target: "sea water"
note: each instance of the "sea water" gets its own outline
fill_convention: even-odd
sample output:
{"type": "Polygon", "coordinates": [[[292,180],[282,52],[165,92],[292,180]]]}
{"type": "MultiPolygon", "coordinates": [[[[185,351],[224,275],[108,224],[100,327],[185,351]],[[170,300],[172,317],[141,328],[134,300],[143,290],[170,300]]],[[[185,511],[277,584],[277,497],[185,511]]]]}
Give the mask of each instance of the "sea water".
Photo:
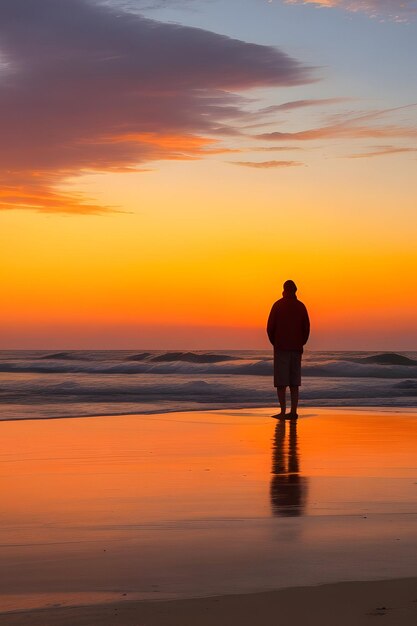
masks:
{"type": "MultiPolygon", "coordinates": [[[[0,419],[26,419],[165,412],[182,410],[271,406],[277,402],[272,379],[272,351],[137,351],[0,351],[0,419]]],[[[303,379],[300,404],[306,406],[382,406],[417,407],[417,352],[388,353],[368,352],[320,352],[306,351],[303,357],[303,379]]]]}

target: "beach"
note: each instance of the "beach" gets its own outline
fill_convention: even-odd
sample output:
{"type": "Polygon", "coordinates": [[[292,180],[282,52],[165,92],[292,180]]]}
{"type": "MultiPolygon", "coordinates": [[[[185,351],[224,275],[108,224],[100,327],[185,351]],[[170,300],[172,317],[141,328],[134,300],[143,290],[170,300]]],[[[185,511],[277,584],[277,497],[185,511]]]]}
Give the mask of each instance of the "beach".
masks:
{"type": "Polygon", "coordinates": [[[358,624],[384,612],[386,623],[414,623],[417,594],[415,557],[417,416],[415,409],[353,408],[302,408],[298,422],[274,420],[272,407],[146,415],[108,416],[73,419],[2,421],[1,453],[2,515],[0,624],[150,624],[246,622],[254,610],[266,624],[280,609],[293,624],[302,619],[302,611],[313,605],[319,624],[341,611],[339,624],[355,615],[358,624]]]}
{"type": "Polygon", "coordinates": [[[348,583],[287,589],[272,592],[159,602],[130,602],[67,608],[41,610],[0,616],[0,624],[10,626],[110,626],[117,624],[124,626],[136,626],[143,623],[152,626],[192,626],[197,623],[203,626],[238,624],[242,626],[251,626],[255,623],[264,626],[273,623],[284,626],[307,626],[319,624],[325,626],[352,626],[366,626],[379,622],[378,617],[384,617],[383,623],[394,626],[414,626],[417,618],[417,578],[389,581],[348,583]]]}

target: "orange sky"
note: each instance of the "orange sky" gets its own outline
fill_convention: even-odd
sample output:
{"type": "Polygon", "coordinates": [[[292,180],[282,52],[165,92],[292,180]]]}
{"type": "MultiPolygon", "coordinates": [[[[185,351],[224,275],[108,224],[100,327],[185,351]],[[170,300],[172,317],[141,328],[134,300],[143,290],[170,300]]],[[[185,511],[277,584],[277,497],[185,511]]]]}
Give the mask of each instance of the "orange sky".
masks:
{"type": "MultiPolygon", "coordinates": [[[[116,23],[110,9],[80,0],[77,9],[92,29],[88,36],[65,19],[66,2],[48,14],[56,38],[45,39],[48,55],[35,38],[25,39],[31,16],[21,12],[17,18],[11,4],[4,19],[16,37],[12,48],[5,38],[3,78],[0,93],[10,111],[0,124],[5,146],[0,161],[0,265],[2,292],[0,312],[0,348],[267,348],[264,326],[272,303],[281,295],[282,282],[293,278],[312,317],[311,349],[417,349],[416,153],[416,109],[405,86],[402,95],[392,89],[382,95],[375,84],[371,96],[357,66],[347,72],[342,45],[333,58],[311,61],[308,51],[327,50],[316,21],[318,43],[308,42],[294,56],[294,47],[281,51],[279,40],[264,41],[260,24],[267,33],[266,11],[280,11],[287,20],[301,14],[320,15],[314,8],[274,4],[273,8],[248,6],[246,11],[259,11],[259,21],[252,34],[259,47],[250,47],[243,36],[220,37],[209,24],[210,7],[182,19],[208,21],[205,31],[156,20],[152,23],[124,13],[116,23]],[[131,33],[146,33],[152,24],[151,53],[143,67],[141,47],[131,33]],[[102,29],[114,29],[113,49],[103,53],[102,29]],[[157,42],[171,51],[169,68],[157,42]],[[68,71],[68,84],[55,78],[68,71]],[[222,50],[220,61],[212,50],[222,50]],[[61,65],[68,53],[69,65],[61,65]]],[[[360,36],[370,17],[363,14],[351,27],[360,36]]],[[[329,8],[325,18],[342,28],[341,17],[329,8]]],[[[401,27],[372,23],[376,29],[401,27]]],[[[294,31],[298,22],[288,21],[294,31]]],[[[407,74],[399,72],[408,86],[407,74]]]]}
{"type": "Polygon", "coordinates": [[[373,195],[363,178],[357,161],[352,161],[350,173],[359,183],[340,193],[339,178],[346,176],[346,165],[339,162],[327,166],[328,184],[323,185],[322,163],[313,163],[300,180],[297,168],[277,174],[249,170],[242,179],[239,168],[215,161],[164,165],[150,173],[98,176],[84,181],[85,191],[102,195],[111,205],[117,199],[127,213],[92,216],[41,215],[27,212],[4,213],[1,237],[3,307],[1,313],[3,347],[27,347],[238,348],[267,346],[262,330],[271,304],[280,295],[282,282],[291,276],[299,284],[299,297],[308,305],[313,325],[311,348],[413,348],[417,346],[412,335],[417,305],[416,252],[413,243],[414,210],[404,194],[401,210],[408,211],[407,225],[397,219],[388,188],[373,195]],[[359,197],[369,198],[366,213],[359,208],[359,197]]]}

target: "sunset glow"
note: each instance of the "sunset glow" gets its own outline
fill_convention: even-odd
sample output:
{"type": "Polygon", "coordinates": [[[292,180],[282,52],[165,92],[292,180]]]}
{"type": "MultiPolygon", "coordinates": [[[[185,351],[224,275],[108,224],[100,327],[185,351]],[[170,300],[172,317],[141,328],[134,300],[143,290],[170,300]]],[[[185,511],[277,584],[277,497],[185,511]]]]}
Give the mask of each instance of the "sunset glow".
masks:
{"type": "Polygon", "coordinates": [[[21,0],[0,1],[0,84],[2,152],[0,159],[0,250],[2,289],[0,335],[1,349],[48,348],[262,348],[268,346],[264,328],[271,303],[281,295],[283,281],[291,277],[299,285],[299,297],[308,305],[312,321],[311,349],[416,349],[417,276],[416,211],[417,108],[410,85],[415,79],[414,57],[416,26],[411,3],[382,2],[377,14],[377,2],[230,2],[230,6],[194,0],[194,12],[181,5],[128,12],[115,1],[104,4],[88,0],[38,0],[39,20],[28,30],[34,19],[21,0]],[[232,19],[239,6],[239,23],[232,19]],[[355,51],[345,42],[355,40],[355,51]]]}

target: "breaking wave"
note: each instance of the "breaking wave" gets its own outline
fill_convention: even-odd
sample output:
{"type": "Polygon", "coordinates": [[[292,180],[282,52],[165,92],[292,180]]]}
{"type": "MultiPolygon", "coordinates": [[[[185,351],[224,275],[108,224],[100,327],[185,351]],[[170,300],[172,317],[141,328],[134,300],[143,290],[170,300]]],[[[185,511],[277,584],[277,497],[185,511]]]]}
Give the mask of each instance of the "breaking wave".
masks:
{"type": "Polygon", "coordinates": [[[147,352],[142,352],[144,353],[135,354],[127,356],[126,359],[128,361],[142,361],[148,359],[151,355],[151,353],[147,352]]]}
{"type": "Polygon", "coordinates": [[[207,353],[199,354],[201,353],[185,352],[169,352],[164,354],[158,355],[151,358],[151,362],[174,362],[183,361],[193,363],[213,363],[225,361],[231,361],[236,360],[235,356],[207,353]]]}
{"type": "MultiPolygon", "coordinates": [[[[188,381],[156,381],[142,382],[119,376],[111,381],[96,378],[90,381],[81,376],[73,380],[56,381],[51,377],[41,386],[37,380],[15,380],[8,385],[8,389],[0,391],[0,398],[2,402],[38,403],[63,401],[68,402],[88,402],[97,403],[109,401],[123,403],[155,401],[161,399],[224,403],[269,403],[277,397],[269,381],[262,380],[260,384],[255,386],[242,384],[238,386],[228,379],[210,381],[199,379],[188,381]]],[[[303,385],[303,399],[316,399],[381,398],[417,396],[417,381],[407,380],[388,385],[383,381],[364,384],[353,383],[349,380],[342,384],[336,383],[330,379],[325,379],[325,385],[313,380],[303,385]]]]}
{"type": "Polygon", "coordinates": [[[14,402],[43,402],[47,401],[55,402],[59,399],[69,402],[104,402],[109,401],[121,403],[152,401],[156,399],[165,399],[178,400],[185,399],[199,401],[233,402],[240,398],[246,401],[258,401],[265,398],[265,391],[253,389],[242,389],[237,392],[234,386],[217,382],[211,383],[204,380],[198,380],[180,383],[142,384],[132,385],[119,380],[111,384],[101,384],[97,381],[92,384],[87,384],[82,380],[57,383],[46,383],[41,389],[38,385],[31,383],[10,385],[7,392],[2,391],[0,395],[1,401],[14,402]]]}
{"type": "Polygon", "coordinates": [[[38,357],[41,360],[65,360],[63,361],[69,360],[71,361],[75,360],[79,360],[83,358],[78,353],[74,352],[56,352],[58,353],[43,354],[38,357]]]}
{"type": "Polygon", "coordinates": [[[168,352],[156,355],[149,352],[144,352],[142,353],[130,355],[126,357],[126,361],[141,361],[148,360],[152,362],[177,362],[200,363],[213,363],[236,360],[236,357],[224,354],[205,353],[185,352],[168,352]]]}
{"type": "Polygon", "coordinates": [[[410,358],[400,354],[394,353],[382,353],[378,354],[356,359],[352,359],[353,362],[366,364],[368,363],[384,365],[417,366],[417,360],[410,358]]]}
{"type": "MultiPolygon", "coordinates": [[[[160,353],[146,352],[130,354],[110,352],[106,353],[106,358],[99,352],[95,357],[93,353],[62,352],[22,359],[0,359],[0,372],[52,374],[77,373],[111,375],[119,374],[132,375],[146,374],[161,375],[199,375],[272,376],[273,363],[270,355],[249,355],[182,352],[168,352],[160,353]]],[[[341,353],[335,358],[328,354],[319,358],[313,353],[307,353],[303,360],[303,376],[308,377],[360,378],[385,378],[390,379],[417,378],[417,360],[397,353],[384,353],[367,356],[352,356],[341,353]]]]}
{"type": "MultiPolygon", "coordinates": [[[[256,406],[270,406],[276,403],[276,394],[271,381],[273,366],[271,352],[251,351],[210,352],[196,351],[118,351],[4,352],[0,353],[0,389],[1,419],[19,419],[27,417],[46,417],[155,412],[192,409],[256,406]]],[[[417,353],[306,352],[303,359],[302,402],[313,406],[417,406],[417,353]]]]}

